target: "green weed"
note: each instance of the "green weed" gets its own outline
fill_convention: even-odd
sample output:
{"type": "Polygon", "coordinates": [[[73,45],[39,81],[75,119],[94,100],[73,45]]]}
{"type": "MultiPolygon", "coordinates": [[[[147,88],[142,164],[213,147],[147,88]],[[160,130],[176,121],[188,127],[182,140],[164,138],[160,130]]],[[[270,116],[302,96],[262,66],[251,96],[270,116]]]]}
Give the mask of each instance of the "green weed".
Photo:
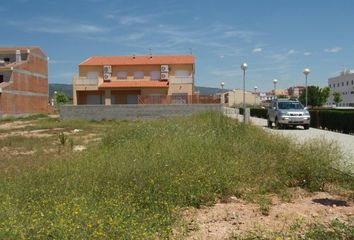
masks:
{"type": "MultiPolygon", "coordinates": [[[[106,124],[111,124],[101,143],[80,154],[64,155],[65,159],[50,164],[22,175],[11,177],[0,177],[0,237],[14,239],[22,238],[89,239],[144,239],[169,238],[179,219],[180,210],[186,207],[199,207],[233,195],[243,198],[271,193],[280,193],[290,187],[298,186],[314,191],[321,190],[325,183],[337,184],[341,180],[339,175],[332,172],[331,167],[338,165],[339,157],[334,148],[325,144],[295,145],[288,139],[271,135],[256,127],[237,123],[219,113],[210,112],[192,116],[148,121],[102,123],[74,121],[75,127],[81,125],[85,127],[91,126],[99,128],[106,124]]],[[[59,123],[51,121],[52,126],[68,126],[68,122],[59,123]]],[[[269,212],[268,203],[264,199],[264,213],[269,212]]]]}

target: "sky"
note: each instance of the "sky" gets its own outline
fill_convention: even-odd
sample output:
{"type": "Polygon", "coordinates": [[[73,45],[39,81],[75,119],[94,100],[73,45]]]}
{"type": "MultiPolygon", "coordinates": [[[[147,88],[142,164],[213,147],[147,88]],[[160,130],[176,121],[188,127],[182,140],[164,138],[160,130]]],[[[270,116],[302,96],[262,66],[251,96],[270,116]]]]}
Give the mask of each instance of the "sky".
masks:
{"type": "Polygon", "coordinates": [[[162,54],[194,54],[196,58],[196,86],[219,87],[222,81],[227,89],[242,88],[242,71],[239,66],[246,61],[249,67],[246,73],[246,89],[253,90],[256,85],[259,91],[268,91],[273,89],[272,79],[278,79],[277,88],[286,88],[296,85],[304,85],[305,79],[303,72],[304,67],[312,69],[308,79],[309,85],[326,86],[328,78],[336,75],[345,68],[354,68],[354,13],[354,1],[350,0],[333,1],[327,0],[246,0],[122,0],[13,0],[1,2],[0,9],[2,19],[0,23],[0,47],[25,45],[40,46],[49,57],[49,83],[72,83],[72,76],[78,73],[78,64],[91,56],[135,55],[162,54]]]}

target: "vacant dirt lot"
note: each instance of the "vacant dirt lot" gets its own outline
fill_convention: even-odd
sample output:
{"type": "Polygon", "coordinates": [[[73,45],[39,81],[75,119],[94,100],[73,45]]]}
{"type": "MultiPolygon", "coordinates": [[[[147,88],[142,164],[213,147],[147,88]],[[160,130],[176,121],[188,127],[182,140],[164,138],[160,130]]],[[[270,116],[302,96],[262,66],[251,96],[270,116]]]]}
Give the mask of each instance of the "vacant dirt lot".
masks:
{"type": "MultiPolygon", "coordinates": [[[[292,232],[303,232],[310,224],[327,224],[336,219],[346,223],[354,227],[354,208],[353,195],[327,186],[326,192],[310,193],[298,188],[289,190],[287,199],[281,199],[277,196],[267,196],[268,201],[263,207],[259,204],[233,197],[209,207],[203,207],[199,209],[189,209],[184,212],[184,220],[187,230],[186,239],[231,239],[253,231],[258,235],[274,237],[274,232],[278,236],[283,236],[292,232]]],[[[41,118],[33,120],[19,120],[7,122],[0,122],[0,174],[16,175],[24,170],[40,167],[52,161],[58,161],[86,150],[92,144],[96,144],[102,137],[105,131],[113,126],[111,122],[93,122],[67,121],[61,122],[56,118],[41,118]],[[60,137],[61,133],[64,139],[60,137]]],[[[316,136],[312,132],[317,130],[326,135],[327,132],[314,129],[306,131],[300,129],[283,131],[265,129],[276,134],[287,134],[293,136],[296,140],[305,139],[316,136]]],[[[263,122],[256,119],[251,120],[263,127],[263,122]]]]}
{"type": "Polygon", "coordinates": [[[228,203],[219,203],[211,207],[204,207],[200,209],[187,211],[186,215],[186,219],[190,233],[187,239],[228,239],[234,236],[238,236],[248,232],[256,232],[260,235],[266,235],[269,233],[276,233],[280,236],[287,234],[296,228],[301,231],[311,224],[317,223],[327,224],[336,219],[349,223],[354,225],[354,202],[343,200],[343,197],[338,196],[323,192],[319,193],[309,193],[299,189],[292,189],[292,199],[288,202],[281,201],[275,196],[271,197],[272,201],[268,215],[262,214],[259,205],[250,203],[234,197],[230,199],[228,203]]]}

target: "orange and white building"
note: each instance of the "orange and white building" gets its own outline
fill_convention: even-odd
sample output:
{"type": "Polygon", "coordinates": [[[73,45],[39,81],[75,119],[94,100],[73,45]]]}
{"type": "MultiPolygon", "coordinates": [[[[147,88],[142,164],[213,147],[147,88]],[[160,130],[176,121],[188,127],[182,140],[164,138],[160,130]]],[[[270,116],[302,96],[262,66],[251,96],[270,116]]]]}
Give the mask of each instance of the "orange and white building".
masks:
{"type": "Polygon", "coordinates": [[[73,78],[73,105],[101,105],[124,104],[155,103],[163,103],[164,100],[169,99],[174,103],[187,103],[192,97],[194,93],[195,57],[192,55],[167,55],[151,56],[101,56],[91,57],[79,64],[79,75],[73,78]]]}
{"type": "Polygon", "coordinates": [[[38,47],[15,47],[11,48],[0,48],[0,115],[12,115],[48,112],[48,59],[44,52],[38,47]]]}

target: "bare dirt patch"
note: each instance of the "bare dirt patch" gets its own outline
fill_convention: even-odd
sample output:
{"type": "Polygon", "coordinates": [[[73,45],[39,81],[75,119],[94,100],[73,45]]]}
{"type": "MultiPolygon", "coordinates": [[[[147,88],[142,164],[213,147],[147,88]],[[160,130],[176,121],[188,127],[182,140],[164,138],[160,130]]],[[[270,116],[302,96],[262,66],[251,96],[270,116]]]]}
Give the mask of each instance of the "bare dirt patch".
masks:
{"type": "Polygon", "coordinates": [[[321,192],[312,194],[301,192],[290,202],[282,202],[274,196],[272,205],[268,216],[262,215],[258,204],[249,203],[240,199],[234,198],[228,203],[218,203],[211,207],[205,207],[198,209],[188,210],[185,215],[188,223],[189,235],[186,239],[228,239],[233,236],[252,231],[283,232],[287,232],[295,223],[305,227],[312,223],[320,223],[324,224],[329,223],[335,219],[338,219],[344,222],[353,221],[348,223],[354,225],[353,220],[348,220],[354,217],[354,203],[328,193],[321,192]]]}
{"type": "Polygon", "coordinates": [[[21,131],[17,131],[6,133],[1,134],[0,137],[1,138],[11,137],[16,136],[33,137],[50,137],[54,134],[53,133],[49,133],[50,129],[39,129],[39,130],[21,131]]]}
{"type": "Polygon", "coordinates": [[[24,128],[30,126],[34,126],[33,121],[11,121],[13,122],[9,122],[1,123],[0,126],[0,130],[12,130],[24,128]]]}

